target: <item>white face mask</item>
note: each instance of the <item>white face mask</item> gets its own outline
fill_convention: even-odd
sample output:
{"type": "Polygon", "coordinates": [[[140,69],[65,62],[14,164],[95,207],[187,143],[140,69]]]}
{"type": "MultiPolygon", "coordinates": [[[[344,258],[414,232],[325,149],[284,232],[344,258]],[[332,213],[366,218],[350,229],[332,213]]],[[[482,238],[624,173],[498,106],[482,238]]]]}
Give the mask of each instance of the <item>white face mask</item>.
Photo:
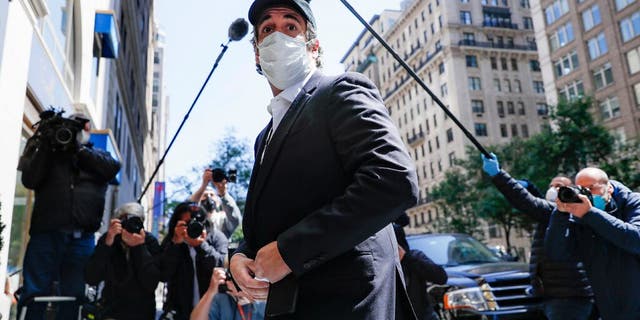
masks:
{"type": "Polygon", "coordinates": [[[90,132],[85,130],[80,130],[80,132],[78,132],[76,138],[78,143],[82,145],[86,144],[89,142],[90,138],[90,132]]]}
{"type": "Polygon", "coordinates": [[[293,38],[280,32],[275,32],[265,38],[258,46],[260,65],[264,74],[272,85],[281,90],[283,90],[299,82],[303,81],[312,69],[307,50],[307,45],[301,38],[293,38]]]}
{"type": "Polygon", "coordinates": [[[553,187],[550,187],[547,191],[545,195],[545,199],[551,202],[555,202],[557,198],[558,194],[558,192],[557,188],[553,187]]]}

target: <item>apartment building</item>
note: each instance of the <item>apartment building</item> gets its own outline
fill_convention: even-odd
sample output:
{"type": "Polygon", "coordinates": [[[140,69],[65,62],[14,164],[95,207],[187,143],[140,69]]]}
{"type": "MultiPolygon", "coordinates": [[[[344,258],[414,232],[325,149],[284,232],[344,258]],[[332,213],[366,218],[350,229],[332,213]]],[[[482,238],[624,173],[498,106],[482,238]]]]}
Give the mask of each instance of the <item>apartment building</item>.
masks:
{"type": "MultiPolygon", "coordinates": [[[[483,145],[504,143],[515,137],[526,138],[539,132],[543,123],[547,121],[548,112],[529,2],[525,0],[473,0],[414,0],[402,2],[402,12],[390,15],[387,11],[371,19],[371,24],[407,63],[438,98],[483,145]],[[391,19],[382,27],[383,17],[391,19]]],[[[397,126],[408,149],[415,162],[419,177],[420,199],[419,205],[409,210],[411,219],[410,232],[426,232],[440,214],[429,198],[430,190],[443,180],[445,171],[452,166],[455,159],[465,156],[465,147],[471,143],[461,131],[428,94],[424,91],[377,41],[371,41],[369,33],[363,32],[342,60],[347,70],[361,72],[369,76],[378,86],[391,116],[397,126]]],[[[487,226],[487,238],[500,233],[494,226],[487,226]]]]}
{"type": "Polygon", "coordinates": [[[536,35],[548,105],[554,105],[563,99],[569,100],[579,96],[586,95],[594,98],[593,115],[613,134],[625,140],[637,137],[640,129],[640,36],[640,2],[633,0],[542,0],[531,2],[536,35]]]}

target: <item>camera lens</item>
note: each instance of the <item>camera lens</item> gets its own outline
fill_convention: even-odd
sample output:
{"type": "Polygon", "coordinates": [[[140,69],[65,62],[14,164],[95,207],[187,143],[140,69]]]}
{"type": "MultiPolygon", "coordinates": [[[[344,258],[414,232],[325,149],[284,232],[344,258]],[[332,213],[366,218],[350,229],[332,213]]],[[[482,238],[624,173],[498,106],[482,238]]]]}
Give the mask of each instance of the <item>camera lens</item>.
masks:
{"type": "Polygon", "coordinates": [[[199,237],[202,233],[204,229],[204,224],[194,219],[193,219],[191,220],[190,220],[187,226],[187,234],[190,238],[195,239],[199,237]]]}
{"type": "Polygon", "coordinates": [[[580,203],[581,201],[578,195],[581,191],[576,188],[563,186],[558,189],[558,197],[560,201],[567,203],[580,203]]]}
{"type": "Polygon", "coordinates": [[[73,138],[73,134],[71,130],[67,128],[63,127],[58,129],[55,133],[55,138],[57,143],[61,145],[65,145],[70,143],[71,142],[73,138]]]}

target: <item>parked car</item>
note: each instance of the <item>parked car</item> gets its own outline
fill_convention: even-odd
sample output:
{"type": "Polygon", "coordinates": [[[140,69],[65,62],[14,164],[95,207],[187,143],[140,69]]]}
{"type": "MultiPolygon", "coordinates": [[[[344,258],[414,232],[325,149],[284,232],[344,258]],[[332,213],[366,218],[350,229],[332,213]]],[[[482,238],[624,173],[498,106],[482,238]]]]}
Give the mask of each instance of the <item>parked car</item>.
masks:
{"type": "Polygon", "coordinates": [[[447,284],[443,286],[432,286],[428,289],[434,308],[441,319],[545,319],[542,310],[542,299],[532,295],[530,276],[527,264],[513,261],[505,261],[477,240],[467,234],[423,234],[406,236],[411,249],[422,250],[429,258],[445,268],[449,278],[447,284]]]}

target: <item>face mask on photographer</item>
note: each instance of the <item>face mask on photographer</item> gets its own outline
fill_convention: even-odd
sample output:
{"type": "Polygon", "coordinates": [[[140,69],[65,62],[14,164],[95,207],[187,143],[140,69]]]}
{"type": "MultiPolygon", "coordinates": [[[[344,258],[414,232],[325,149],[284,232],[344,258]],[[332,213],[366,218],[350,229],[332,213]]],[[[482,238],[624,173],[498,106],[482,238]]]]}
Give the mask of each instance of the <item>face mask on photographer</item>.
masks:
{"type": "Polygon", "coordinates": [[[307,44],[311,42],[306,42],[299,37],[294,38],[280,32],[276,31],[264,38],[258,46],[260,66],[264,74],[272,85],[281,90],[283,90],[299,82],[303,81],[312,69],[307,50],[307,44]]]}
{"type": "Polygon", "coordinates": [[[555,187],[550,187],[547,191],[545,195],[545,198],[547,201],[554,202],[556,201],[558,194],[558,189],[555,187]]]}
{"type": "Polygon", "coordinates": [[[604,188],[604,193],[603,195],[597,194],[593,194],[592,192],[593,202],[593,206],[598,209],[603,210],[605,210],[606,204],[608,203],[609,199],[607,192],[608,190],[608,184],[605,184],[606,188],[604,188]]]}

